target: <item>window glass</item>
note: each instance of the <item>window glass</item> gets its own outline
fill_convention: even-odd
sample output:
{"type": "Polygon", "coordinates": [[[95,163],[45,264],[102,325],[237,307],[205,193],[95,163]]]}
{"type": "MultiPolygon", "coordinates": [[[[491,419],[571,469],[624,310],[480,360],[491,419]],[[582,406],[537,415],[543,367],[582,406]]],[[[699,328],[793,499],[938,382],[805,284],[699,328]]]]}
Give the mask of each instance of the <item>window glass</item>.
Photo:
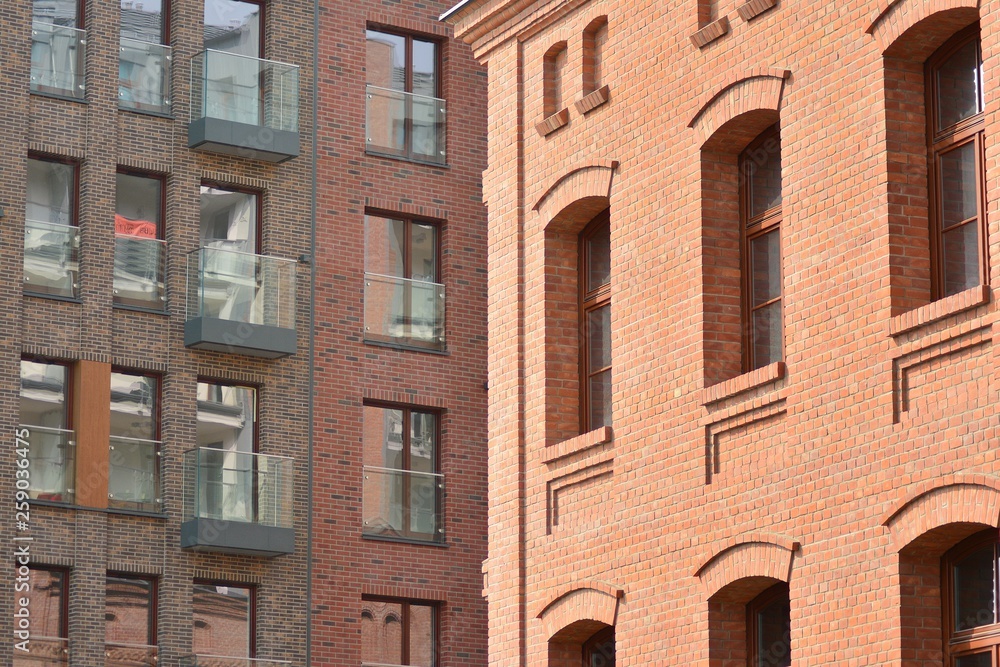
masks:
{"type": "Polygon", "coordinates": [[[409,658],[408,665],[420,667],[432,667],[433,662],[433,608],[427,605],[421,605],[409,603],[409,658]]]}
{"type": "Polygon", "coordinates": [[[108,575],[106,585],[106,644],[128,645],[139,646],[157,644],[153,634],[154,582],[149,579],[108,575]]]}
{"type": "Polygon", "coordinates": [[[790,605],[787,595],[771,602],[757,612],[757,666],[762,667],[790,667],[791,663],[790,642],[790,605]]]}
{"type": "Polygon", "coordinates": [[[121,14],[121,37],[153,44],[159,44],[163,42],[164,27],[163,14],[163,0],[120,0],[121,14]]]}
{"type": "Polygon", "coordinates": [[[30,606],[32,635],[41,638],[66,638],[68,629],[65,614],[67,573],[62,570],[30,569],[31,602],[30,606]]]}
{"type": "Polygon", "coordinates": [[[981,59],[978,40],[972,40],[965,43],[937,69],[938,101],[938,130],[943,130],[982,111],[981,72],[981,59]]]}
{"type": "Polygon", "coordinates": [[[438,93],[437,70],[437,45],[433,42],[413,39],[413,75],[412,92],[429,97],[437,97],[438,93]]]}
{"type": "Polygon", "coordinates": [[[46,222],[64,225],[75,225],[75,166],[71,164],[29,158],[28,163],[26,203],[26,216],[27,220],[46,222]]]}
{"type": "Polygon", "coordinates": [[[20,424],[29,430],[30,493],[32,498],[61,502],[71,502],[74,473],[74,451],[73,434],[70,430],[70,413],[67,401],[67,394],[69,374],[66,365],[21,360],[20,373],[20,424]]]}
{"type": "Polygon", "coordinates": [[[437,264],[437,226],[430,224],[414,222],[411,225],[411,266],[410,277],[416,280],[436,281],[438,273],[437,264]]]}
{"type": "Polygon", "coordinates": [[[70,27],[77,27],[79,10],[77,0],[32,0],[32,20],[44,23],[70,27]]]}
{"type": "Polygon", "coordinates": [[[407,277],[405,271],[406,228],[408,224],[404,221],[372,216],[366,216],[366,245],[365,264],[367,272],[389,276],[407,277]]]}
{"type": "Polygon", "coordinates": [[[366,30],[367,40],[366,80],[368,84],[390,89],[402,91],[406,90],[406,37],[399,35],[395,35],[374,30],[366,30]]]}
{"type": "Polygon", "coordinates": [[[163,272],[164,250],[162,240],[161,214],[163,201],[162,183],[160,179],[118,172],[116,185],[115,250],[115,260],[113,286],[115,303],[157,309],[162,308],[164,299],[163,272]]]}
{"type": "Polygon", "coordinates": [[[112,372],[111,377],[111,435],[152,440],[156,438],[158,417],[156,406],[158,379],[154,376],[147,376],[117,372],[112,372]]]}
{"type": "Polygon", "coordinates": [[[992,663],[991,652],[963,656],[956,658],[955,667],[991,667],[992,663]]]}
{"type": "Polygon", "coordinates": [[[203,185],[201,189],[200,215],[201,241],[203,247],[221,250],[257,254],[258,203],[257,194],[229,190],[203,185]]]}
{"type": "Polygon", "coordinates": [[[235,0],[205,0],[204,9],[204,48],[249,56],[255,58],[260,58],[261,28],[261,7],[258,3],[235,0]]]}
{"type": "Polygon", "coordinates": [[[781,150],[780,141],[776,133],[745,154],[744,162],[751,194],[749,205],[749,214],[751,219],[781,205],[781,150]]]}
{"type": "Polygon", "coordinates": [[[609,627],[602,630],[597,633],[584,644],[584,667],[615,667],[615,635],[614,628],[609,627]]]}
{"type": "Polygon", "coordinates": [[[988,545],[968,555],[953,565],[955,632],[995,623],[994,576],[995,568],[994,545],[988,545]]]}
{"type": "Polygon", "coordinates": [[[108,487],[110,506],[158,512],[159,480],[158,412],[156,403],[158,399],[158,377],[114,372],[111,375],[111,444],[108,487]]]}
{"type": "Polygon", "coordinates": [[[159,238],[162,206],[162,181],[158,178],[149,177],[126,173],[117,173],[116,178],[116,233],[144,238],[159,238]]]}
{"type": "Polygon", "coordinates": [[[611,386],[611,312],[610,291],[606,289],[610,282],[610,219],[608,210],[597,215],[580,235],[579,246],[582,274],[579,279],[583,284],[584,292],[581,305],[580,325],[583,332],[581,340],[580,363],[583,386],[581,390],[581,422],[584,430],[591,430],[611,424],[611,407],[612,403],[611,386]]]}
{"type": "Polygon", "coordinates": [[[252,588],[206,583],[196,583],[194,587],[192,612],[193,622],[193,645],[194,653],[200,655],[239,658],[251,658],[251,638],[254,631],[252,624],[252,588]]]}
{"type": "Polygon", "coordinates": [[[217,384],[208,382],[199,382],[197,386],[197,443],[199,447],[206,447],[228,451],[247,452],[255,452],[256,414],[256,389],[249,387],[217,384]]]}
{"type": "Polygon", "coordinates": [[[434,663],[435,611],[433,606],[414,602],[403,602],[367,599],[362,602],[361,624],[362,640],[361,664],[398,665],[420,667],[432,667],[434,663]]]}
{"type": "Polygon", "coordinates": [[[611,268],[610,251],[610,225],[601,225],[594,233],[586,238],[587,248],[587,291],[591,291],[605,285],[609,284],[611,268]]]}
{"type": "Polygon", "coordinates": [[[64,365],[21,360],[20,420],[21,424],[63,429],[68,428],[69,422],[66,398],[67,380],[67,369],[64,365]]]}

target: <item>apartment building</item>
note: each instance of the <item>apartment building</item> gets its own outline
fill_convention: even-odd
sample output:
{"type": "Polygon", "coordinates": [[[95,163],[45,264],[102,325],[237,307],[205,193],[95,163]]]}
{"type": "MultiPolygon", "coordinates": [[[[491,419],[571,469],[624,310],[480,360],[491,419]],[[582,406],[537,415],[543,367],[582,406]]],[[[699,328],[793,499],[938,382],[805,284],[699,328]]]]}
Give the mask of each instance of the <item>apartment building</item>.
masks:
{"type": "Polygon", "coordinates": [[[0,663],[19,667],[159,665],[305,665],[307,617],[309,287],[311,239],[313,5],[281,0],[120,0],[12,0],[0,7],[2,153],[0,190],[2,258],[0,412],[7,448],[0,471],[0,485],[11,502],[0,532],[11,547],[10,584],[3,586],[0,663]],[[14,586],[23,576],[31,591],[14,586]]]}
{"type": "Polygon", "coordinates": [[[573,667],[676,665],[977,667],[1000,664],[997,598],[998,515],[996,301],[1000,259],[997,87],[1000,3],[969,0],[798,2],[787,0],[694,0],[658,2],[466,0],[443,16],[488,68],[489,167],[483,181],[489,212],[489,558],[484,568],[489,614],[490,664],[573,667]]]}

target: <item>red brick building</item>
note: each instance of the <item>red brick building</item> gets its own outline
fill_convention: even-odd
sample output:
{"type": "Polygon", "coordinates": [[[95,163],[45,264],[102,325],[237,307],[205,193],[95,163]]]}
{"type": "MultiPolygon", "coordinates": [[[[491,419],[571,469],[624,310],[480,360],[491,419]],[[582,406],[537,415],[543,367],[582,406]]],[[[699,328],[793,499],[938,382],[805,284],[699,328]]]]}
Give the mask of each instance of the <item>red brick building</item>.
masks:
{"type": "Polygon", "coordinates": [[[1000,6],[973,0],[791,3],[772,0],[663,2],[468,0],[445,16],[489,71],[489,166],[483,184],[489,211],[490,459],[489,558],[485,567],[492,665],[797,665],[997,666],[997,550],[1000,494],[995,406],[1000,382],[993,340],[1000,261],[997,83],[1000,6]]]}

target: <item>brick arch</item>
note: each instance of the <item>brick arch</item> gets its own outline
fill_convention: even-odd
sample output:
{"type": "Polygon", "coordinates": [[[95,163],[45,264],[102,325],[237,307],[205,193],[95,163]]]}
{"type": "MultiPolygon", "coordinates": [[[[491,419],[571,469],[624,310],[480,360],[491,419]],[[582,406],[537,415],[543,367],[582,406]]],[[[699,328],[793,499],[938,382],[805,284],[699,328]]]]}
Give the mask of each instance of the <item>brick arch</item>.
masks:
{"type": "Polygon", "coordinates": [[[950,36],[979,18],[979,0],[882,0],[866,32],[874,37],[880,50],[884,55],[922,61],[930,55],[950,36]]]}
{"type": "Polygon", "coordinates": [[[550,187],[544,192],[533,207],[544,222],[545,231],[562,231],[579,232],[598,213],[609,206],[614,175],[619,163],[613,160],[598,160],[579,164],[557,177],[550,187]]]}
{"type": "Polygon", "coordinates": [[[721,130],[737,118],[744,117],[753,127],[747,129],[747,138],[739,150],[763,129],[777,120],[785,82],[791,75],[791,70],[776,68],[756,67],[742,73],[721,87],[710,92],[701,99],[697,110],[688,125],[697,134],[697,144],[704,149],[713,150],[718,145],[731,143],[721,130]],[[757,123],[751,121],[758,116],[769,119],[757,123]]]}
{"type": "Polygon", "coordinates": [[[897,553],[920,540],[928,542],[927,547],[942,552],[965,536],[977,530],[976,526],[1000,526],[1000,480],[984,475],[954,475],[926,482],[910,489],[900,502],[896,503],[881,524],[888,529],[893,548],[897,553]]]}
{"type": "Polygon", "coordinates": [[[599,628],[605,626],[614,626],[617,614],[619,601],[625,595],[623,590],[601,582],[582,582],[562,587],[535,616],[542,621],[546,640],[574,638],[581,632],[590,636],[599,628]]]}
{"type": "Polygon", "coordinates": [[[799,543],[775,536],[753,536],[730,544],[709,558],[694,574],[701,582],[705,589],[707,598],[711,598],[724,588],[741,581],[759,581],[763,579],[789,582],[794,554],[800,547],[799,543]]]}

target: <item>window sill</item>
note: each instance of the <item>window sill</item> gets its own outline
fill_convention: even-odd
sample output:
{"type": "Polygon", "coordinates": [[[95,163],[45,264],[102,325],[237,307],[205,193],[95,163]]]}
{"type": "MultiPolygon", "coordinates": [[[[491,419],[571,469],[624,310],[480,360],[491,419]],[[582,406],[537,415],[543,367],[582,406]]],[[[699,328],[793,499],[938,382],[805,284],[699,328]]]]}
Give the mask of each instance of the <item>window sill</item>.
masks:
{"type": "Polygon", "coordinates": [[[24,291],[22,296],[41,299],[71,303],[79,304],[83,303],[82,299],[74,297],[67,297],[63,296],[32,292],[28,291],[24,291]]]}
{"type": "Polygon", "coordinates": [[[139,115],[148,116],[170,120],[174,120],[175,118],[172,113],[166,112],[159,112],[151,110],[141,109],[120,106],[117,108],[121,111],[139,115]]]}
{"type": "Polygon", "coordinates": [[[612,442],[613,438],[612,426],[604,426],[599,428],[547,447],[543,456],[543,463],[551,463],[594,447],[612,442]]]}
{"type": "Polygon", "coordinates": [[[88,104],[87,100],[67,95],[62,95],[57,93],[53,93],[38,91],[30,91],[30,95],[37,97],[60,100],[82,104],[88,104]]]}
{"type": "Polygon", "coordinates": [[[581,115],[585,115],[600,106],[606,103],[609,99],[610,93],[610,85],[606,85],[588,94],[576,102],[574,106],[581,115]]]}
{"type": "Polygon", "coordinates": [[[169,517],[165,514],[160,512],[150,512],[138,510],[134,510],[110,507],[106,509],[106,513],[109,514],[157,519],[161,519],[165,520],[169,517]]]}
{"type": "Polygon", "coordinates": [[[702,405],[708,405],[769,384],[785,377],[786,373],[786,366],[784,362],[776,362],[703,389],[702,394],[702,405]]]}
{"type": "Polygon", "coordinates": [[[414,345],[408,345],[404,343],[398,343],[381,341],[370,339],[364,339],[364,344],[374,346],[400,350],[426,353],[441,356],[450,356],[450,352],[446,349],[440,350],[414,345]]]}
{"type": "Polygon", "coordinates": [[[563,108],[563,109],[549,116],[535,125],[536,131],[543,137],[547,136],[562,127],[568,124],[569,120],[569,108],[563,108]]]}
{"type": "Polygon", "coordinates": [[[727,17],[723,17],[705,26],[692,35],[690,39],[697,48],[701,49],[716,40],[727,34],[731,28],[727,17]]]}
{"type": "Polygon", "coordinates": [[[149,314],[165,316],[169,316],[169,311],[165,309],[146,308],[139,306],[134,306],[123,304],[113,304],[113,309],[116,310],[145,313],[149,314]]]}
{"type": "Polygon", "coordinates": [[[990,290],[988,285],[980,285],[968,290],[944,298],[891,318],[889,322],[889,335],[895,337],[929,324],[988,303],[990,299],[990,290]]]}
{"type": "Polygon", "coordinates": [[[736,9],[743,21],[748,22],[777,5],[777,0],[750,0],[736,9]]]}
{"type": "Polygon", "coordinates": [[[414,164],[418,164],[430,167],[445,169],[451,169],[450,164],[446,163],[439,163],[426,160],[422,160],[408,156],[382,152],[366,147],[365,154],[376,157],[390,159],[414,164]]]}
{"type": "Polygon", "coordinates": [[[444,541],[436,542],[438,541],[422,540],[411,538],[387,536],[374,535],[362,533],[362,539],[381,542],[387,542],[408,544],[441,548],[449,548],[448,543],[444,541]]]}

